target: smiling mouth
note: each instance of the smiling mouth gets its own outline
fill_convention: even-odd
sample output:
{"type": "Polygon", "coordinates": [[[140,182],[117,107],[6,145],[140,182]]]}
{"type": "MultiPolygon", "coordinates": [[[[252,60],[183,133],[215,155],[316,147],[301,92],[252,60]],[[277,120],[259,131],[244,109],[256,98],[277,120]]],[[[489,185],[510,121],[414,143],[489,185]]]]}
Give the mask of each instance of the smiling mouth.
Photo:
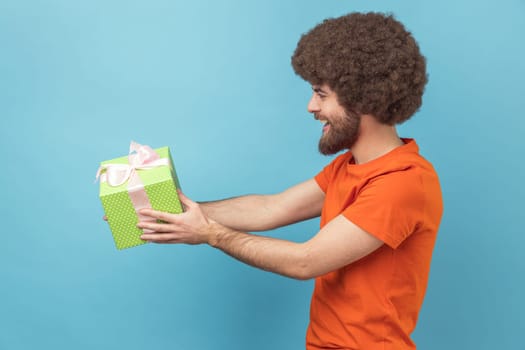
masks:
{"type": "Polygon", "coordinates": [[[326,120],[320,120],[320,121],[322,124],[323,125],[322,128],[323,133],[328,131],[330,127],[330,123],[326,120]]]}

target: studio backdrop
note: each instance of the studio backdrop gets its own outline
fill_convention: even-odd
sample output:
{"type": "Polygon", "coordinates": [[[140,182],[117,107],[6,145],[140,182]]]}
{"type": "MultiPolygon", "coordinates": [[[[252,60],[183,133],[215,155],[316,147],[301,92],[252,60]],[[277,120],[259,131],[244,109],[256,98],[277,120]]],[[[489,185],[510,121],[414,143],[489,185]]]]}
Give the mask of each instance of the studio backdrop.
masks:
{"type": "MultiPolygon", "coordinates": [[[[193,200],[204,201],[251,193],[276,193],[316,175],[333,158],[321,156],[316,149],[322,126],[306,110],[312,87],[295,75],[289,61],[300,35],[327,17],[335,17],[354,11],[392,12],[413,34],[427,60],[429,80],[422,107],[414,117],[399,128],[400,136],[416,138],[422,154],[436,166],[443,190],[445,210],[434,253],[426,298],[413,336],[420,350],[465,349],[523,349],[525,269],[523,255],[524,161],[525,2],[521,0],[485,1],[239,1],[169,1],[165,0],[133,1],[0,0],[0,216],[3,227],[0,248],[0,349],[151,349],[232,350],[303,349],[313,281],[297,281],[249,267],[208,246],[161,245],[149,244],[117,251],[102,211],[94,178],[99,162],[127,154],[130,140],[156,147],[169,146],[183,191],[193,200]]],[[[308,240],[319,230],[318,218],[263,234],[299,242],[308,240]]]]}

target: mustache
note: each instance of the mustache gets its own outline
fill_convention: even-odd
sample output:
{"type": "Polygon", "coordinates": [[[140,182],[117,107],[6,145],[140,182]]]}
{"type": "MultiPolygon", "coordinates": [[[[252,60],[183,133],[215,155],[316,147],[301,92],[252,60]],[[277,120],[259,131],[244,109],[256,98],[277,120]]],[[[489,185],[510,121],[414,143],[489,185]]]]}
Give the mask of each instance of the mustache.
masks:
{"type": "MultiPolygon", "coordinates": [[[[357,119],[359,120],[361,119],[361,115],[359,113],[352,110],[351,111],[345,110],[343,120],[353,119],[357,119]]],[[[328,117],[321,113],[312,113],[315,120],[326,120],[330,122],[331,120],[332,119],[328,117]]]]}

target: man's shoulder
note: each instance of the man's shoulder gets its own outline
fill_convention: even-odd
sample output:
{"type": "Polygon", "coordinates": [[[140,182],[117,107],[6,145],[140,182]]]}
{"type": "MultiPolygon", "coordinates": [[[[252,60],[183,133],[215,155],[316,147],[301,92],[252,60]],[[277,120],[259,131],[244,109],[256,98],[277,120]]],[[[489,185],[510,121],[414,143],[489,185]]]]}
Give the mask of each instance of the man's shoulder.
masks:
{"type": "Polygon", "coordinates": [[[385,171],[396,171],[394,170],[406,171],[410,170],[410,173],[426,172],[427,173],[435,173],[435,170],[430,161],[420,154],[419,147],[414,139],[402,139],[405,141],[405,145],[401,146],[386,157],[384,162],[382,162],[382,166],[385,171]]]}

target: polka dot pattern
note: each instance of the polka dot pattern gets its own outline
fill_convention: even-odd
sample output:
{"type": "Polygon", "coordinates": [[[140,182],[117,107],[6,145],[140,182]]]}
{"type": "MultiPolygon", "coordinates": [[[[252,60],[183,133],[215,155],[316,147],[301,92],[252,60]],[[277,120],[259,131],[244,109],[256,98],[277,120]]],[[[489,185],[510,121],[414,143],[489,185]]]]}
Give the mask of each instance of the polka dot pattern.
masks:
{"type": "Polygon", "coordinates": [[[101,197],[101,201],[106,215],[108,219],[108,223],[110,228],[117,248],[120,249],[128,248],[146,243],[140,239],[142,231],[136,227],[138,220],[135,210],[126,190],[122,192],[116,193],[101,197]]]}

